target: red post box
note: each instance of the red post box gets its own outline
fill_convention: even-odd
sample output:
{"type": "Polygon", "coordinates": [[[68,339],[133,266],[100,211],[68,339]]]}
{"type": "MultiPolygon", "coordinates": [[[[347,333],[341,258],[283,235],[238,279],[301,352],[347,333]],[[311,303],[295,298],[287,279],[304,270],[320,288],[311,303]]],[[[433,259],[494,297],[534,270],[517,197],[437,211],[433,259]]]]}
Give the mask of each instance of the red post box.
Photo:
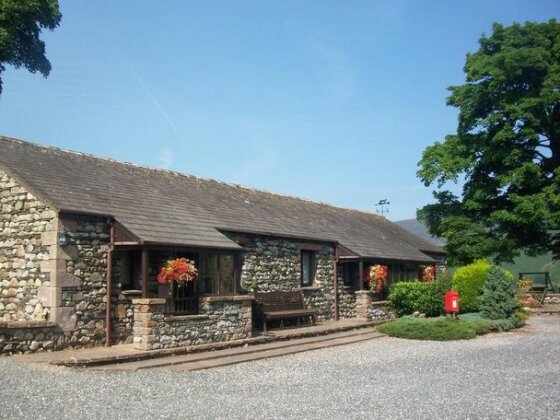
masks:
{"type": "Polygon", "coordinates": [[[455,313],[459,312],[459,295],[458,291],[449,291],[445,293],[445,308],[446,312],[450,312],[455,313]]]}

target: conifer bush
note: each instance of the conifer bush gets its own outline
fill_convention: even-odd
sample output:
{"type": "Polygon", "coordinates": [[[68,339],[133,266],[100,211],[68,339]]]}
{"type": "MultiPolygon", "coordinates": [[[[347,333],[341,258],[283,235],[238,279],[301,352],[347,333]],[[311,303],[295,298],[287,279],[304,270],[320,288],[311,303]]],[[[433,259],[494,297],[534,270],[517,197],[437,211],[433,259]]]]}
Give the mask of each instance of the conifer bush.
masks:
{"type": "Polygon", "coordinates": [[[511,317],[518,307],[518,303],[516,299],[516,284],[512,276],[502,269],[496,266],[491,266],[481,294],[476,301],[481,315],[485,318],[496,320],[505,320],[511,317]]]}

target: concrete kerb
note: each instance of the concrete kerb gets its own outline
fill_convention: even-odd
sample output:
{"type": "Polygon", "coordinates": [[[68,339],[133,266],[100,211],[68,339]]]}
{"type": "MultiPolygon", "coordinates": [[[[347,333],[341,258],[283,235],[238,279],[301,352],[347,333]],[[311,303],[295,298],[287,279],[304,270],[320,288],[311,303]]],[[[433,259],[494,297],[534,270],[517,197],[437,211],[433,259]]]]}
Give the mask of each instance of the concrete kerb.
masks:
{"type": "Polygon", "coordinates": [[[541,307],[537,308],[530,308],[529,311],[532,315],[560,315],[560,305],[556,304],[546,304],[541,307]]]}
{"type": "MultiPolygon", "coordinates": [[[[116,346],[109,348],[102,348],[104,355],[100,352],[96,356],[96,348],[90,349],[81,357],[75,352],[67,358],[59,360],[51,360],[47,363],[58,366],[73,367],[87,367],[100,366],[108,364],[132,362],[169,356],[182,355],[222,350],[239,347],[254,346],[279,341],[294,340],[300,338],[304,338],[360,329],[370,328],[382,323],[384,321],[370,321],[357,324],[338,326],[334,326],[322,329],[312,327],[286,331],[276,331],[271,334],[245,339],[226,342],[213,343],[191,346],[144,351],[138,350],[132,352],[129,345],[126,351],[118,351],[120,346],[116,346]],[[113,353],[109,355],[105,354],[113,348],[113,353]]],[[[21,356],[20,360],[24,361],[25,356],[21,356]]]]}

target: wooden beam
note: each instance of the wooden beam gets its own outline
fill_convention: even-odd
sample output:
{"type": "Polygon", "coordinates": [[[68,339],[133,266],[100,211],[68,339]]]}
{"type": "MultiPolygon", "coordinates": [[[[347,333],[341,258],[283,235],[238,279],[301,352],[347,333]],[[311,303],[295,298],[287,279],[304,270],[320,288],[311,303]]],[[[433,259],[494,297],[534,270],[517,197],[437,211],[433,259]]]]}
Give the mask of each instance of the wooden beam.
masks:
{"type": "Polygon", "coordinates": [[[362,260],[360,260],[359,263],[359,280],[358,278],[359,284],[359,290],[363,290],[364,288],[364,282],[363,278],[364,274],[364,265],[362,260]]]}
{"type": "Polygon", "coordinates": [[[148,296],[149,277],[148,268],[148,259],[149,255],[148,253],[148,249],[144,247],[141,254],[141,280],[142,294],[142,298],[147,298],[148,296]]]}
{"type": "Polygon", "coordinates": [[[339,320],[338,299],[338,282],[337,269],[338,251],[338,247],[335,247],[333,254],[333,288],[334,300],[333,304],[334,318],[335,322],[339,320]]]}
{"type": "Polygon", "coordinates": [[[217,254],[216,259],[216,271],[215,286],[214,293],[217,294],[222,294],[221,275],[220,276],[221,262],[221,256],[217,254]]]}

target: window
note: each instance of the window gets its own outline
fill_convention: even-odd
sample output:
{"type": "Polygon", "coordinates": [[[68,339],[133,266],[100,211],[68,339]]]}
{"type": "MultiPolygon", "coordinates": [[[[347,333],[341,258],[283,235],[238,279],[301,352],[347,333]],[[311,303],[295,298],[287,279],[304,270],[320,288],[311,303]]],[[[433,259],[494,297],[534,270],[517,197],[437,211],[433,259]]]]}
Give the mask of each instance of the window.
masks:
{"type": "Polygon", "coordinates": [[[344,270],[343,273],[344,280],[344,284],[348,286],[353,286],[355,287],[359,285],[359,264],[354,262],[343,263],[344,270]]]}
{"type": "Polygon", "coordinates": [[[315,257],[315,253],[311,251],[301,251],[301,287],[307,287],[312,286],[314,280],[315,274],[315,263],[316,265],[315,257]]]}
{"type": "Polygon", "coordinates": [[[230,294],[234,292],[234,279],[235,275],[234,268],[234,259],[233,255],[220,255],[218,261],[219,282],[220,288],[219,294],[230,294]]]}
{"type": "Polygon", "coordinates": [[[120,281],[122,290],[138,290],[141,288],[140,283],[141,272],[140,266],[141,256],[139,251],[123,251],[122,252],[118,252],[116,257],[117,263],[115,267],[118,274],[119,281],[120,281]]]}
{"type": "Polygon", "coordinates": [[[200,259],[199,276],[198,281],[200,294],[231,294],[235,292],[235,284],[236,280],[235,271],[235,259],[233,255],[223,254],[203,254],[200,259]]]}
{"type": "Polygon", "coordinates": [[[201,255],[200,262],[198,282],[199,288],[199,292],[203,294],[208,294],[212,293],[216,290],[217,268],[217,255],[205,254],[201,255]]]}

